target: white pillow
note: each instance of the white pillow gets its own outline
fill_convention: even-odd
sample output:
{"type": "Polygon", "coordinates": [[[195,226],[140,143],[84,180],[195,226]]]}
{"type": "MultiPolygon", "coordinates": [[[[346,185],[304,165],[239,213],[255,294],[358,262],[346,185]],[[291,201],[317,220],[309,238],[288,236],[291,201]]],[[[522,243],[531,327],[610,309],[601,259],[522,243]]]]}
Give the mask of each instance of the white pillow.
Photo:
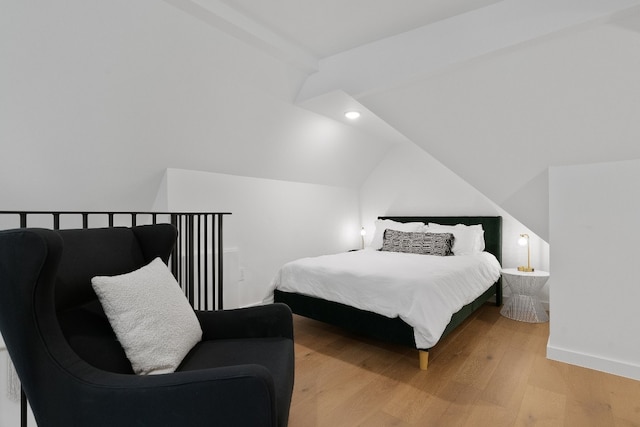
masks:
{"type": "Polygon", "coordinates": [[[91,282],[114,331],[132,365],[134,372],[141,375],[169,373],[174,372],[186,355],[202,339],[202,330],[194,312],[172,274],[160,258],[156,258],[149,264],[133,272],[112,277],[100,276],[92,278],[91,282]]]}
{"type": "Polygon", "coordinates": [[[485,250],[484,231],[481,224],[467,226],[463,224],[449,225],[443,225],[435,223],[428,223],[424,230],[430,232],[449,232],[455,235],[454,244],[452,250],[455,255],[463,255],[479,253],[485,250]]]}
{"type": "Polygon", "coordinates": [[[375,231],[369,247],[378,250],[382,248],[383,244],[384,230],[389,229],[406,232],[415,232],[422,231],[425,225],[424,223],[420,222],[403,223],[390,220],[381,220],[379,219],[375,221],[375,231]]]}

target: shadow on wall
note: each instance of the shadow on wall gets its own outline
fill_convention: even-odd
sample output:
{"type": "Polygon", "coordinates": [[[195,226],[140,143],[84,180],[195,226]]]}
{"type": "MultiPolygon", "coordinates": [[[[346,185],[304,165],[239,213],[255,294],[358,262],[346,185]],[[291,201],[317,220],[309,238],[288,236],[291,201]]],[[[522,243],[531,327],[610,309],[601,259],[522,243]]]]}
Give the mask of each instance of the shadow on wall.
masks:
{"type": "Polygon", "coordinates": [[[545,241],[549,241],[549,180],[548,169],[545,170],[532,179],[515,193],[506,199],[500,204],[502,208],[528,227],[532,231],[545,241]]]}

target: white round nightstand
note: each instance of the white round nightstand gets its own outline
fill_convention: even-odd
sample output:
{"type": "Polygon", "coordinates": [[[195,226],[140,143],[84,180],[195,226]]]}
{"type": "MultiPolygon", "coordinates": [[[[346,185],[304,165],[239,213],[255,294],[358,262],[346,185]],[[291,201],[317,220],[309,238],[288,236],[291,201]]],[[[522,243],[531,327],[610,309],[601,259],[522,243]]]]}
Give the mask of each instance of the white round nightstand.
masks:
{"type": "Polygon", "coordinates": [[[525,322],[536,323],[548,322],[549,318],[537,296],[549,278],[549,273],[545,271],[522,272],[514,268],[509,268],[501,271],[504,284],[511,289],[511,295],[506,303],[501,310],[500,313],[504,316],[511,319],[525,322]]]}

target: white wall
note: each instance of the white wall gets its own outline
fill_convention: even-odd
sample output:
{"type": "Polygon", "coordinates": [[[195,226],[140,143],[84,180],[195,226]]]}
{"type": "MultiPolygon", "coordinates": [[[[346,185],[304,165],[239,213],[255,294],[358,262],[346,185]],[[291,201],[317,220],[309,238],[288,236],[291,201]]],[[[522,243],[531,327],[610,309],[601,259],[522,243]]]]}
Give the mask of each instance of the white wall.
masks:
{"type": "Polygon", "coordinates": [[[627,161],[550,168],[550,243],[553,247],[552,258],[554,285],[551,289],[551,326],[547,354],[549,358],[608,372],[640,380],[640,323],[637,318],[640,295],[640,277],[636,271],[640,254],[640,229],[637,224],[640,213],[640,159],[627,161]]]}
{"type": "Polygon", "coordinates": [[[175,169],[167,169],[163,185],[158,192],[156,209],[232,212],[224,221],[224,247],[237,249],[239,277],[244,279],[236,283],[225,283],[225,288],[237,287],[238,306],[244,306],[259,303],[267,296],[270,283],[280,267],[286,262],[302,257],[334,253],[360,247],[360,227],[357,190],[348,188],[311,184],[175,169]]]}
{"type": "Polygon", "coordinates": [[[164,2],[151,0],[127,1],[70,0],[58,3],[3,0],[0,21],[0,150],[3,163],[0,172],[0,209],[149,209],[166,168],[173,167],[332,185],[359,185],[387,150],[387,142],[372,138],[355,129],[293,105],[291,101],[305,76],[298,70],[243,43],[164,2]]]}
{"type": "MultiPolygon", "coordinates": [[[[503,216],[503,256],[502,265],[506,268],[526,264],[526,248],[516,245],[520,233],[528,233],[531,237],[531,263],[534,268],[549,271],[549,245],[535,234],[469,184],[414,144],[409,143],[395,147],[370,175],[360,189],[360,201],[362,220],[370,238],[374,230],[373,222],[380,215],[497,215],[503,216]]],[[[548,288],[554,282],[550,279],[541,294],[542,301],[548,304],[548,288]]]]}

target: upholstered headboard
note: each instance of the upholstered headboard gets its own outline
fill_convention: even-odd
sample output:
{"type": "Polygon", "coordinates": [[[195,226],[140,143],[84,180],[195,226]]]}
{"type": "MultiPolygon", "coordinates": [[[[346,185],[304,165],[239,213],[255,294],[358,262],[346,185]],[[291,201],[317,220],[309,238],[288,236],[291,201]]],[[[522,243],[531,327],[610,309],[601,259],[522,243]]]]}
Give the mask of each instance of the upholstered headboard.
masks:
{"type": "Polygon", "coordinates": [[[432,222],[447,225],[454,225],[459,224],[470,225],[481,224],[485,233],[485,251],[491,253],[502,263],[502,216],[382,216],[378,219],[387,219],[399,222],[420,222],[427,223],[432,222]]]}

